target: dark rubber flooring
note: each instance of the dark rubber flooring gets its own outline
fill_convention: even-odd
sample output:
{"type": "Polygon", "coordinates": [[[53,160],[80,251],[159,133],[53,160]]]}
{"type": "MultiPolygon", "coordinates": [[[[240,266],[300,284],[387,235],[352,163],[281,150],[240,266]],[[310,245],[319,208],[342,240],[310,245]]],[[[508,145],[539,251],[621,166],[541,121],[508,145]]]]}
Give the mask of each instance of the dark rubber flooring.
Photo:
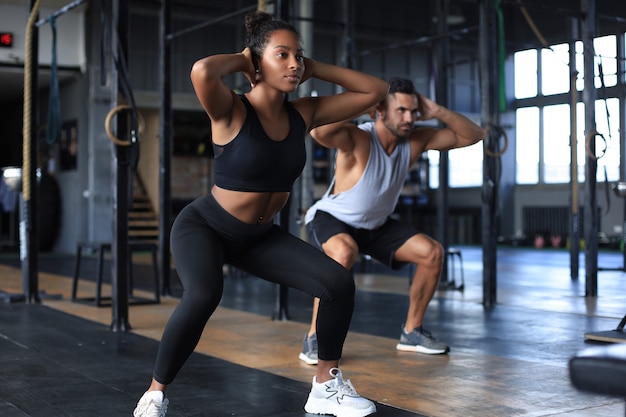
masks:
{"type": "MultiPolygon", "coordinates": [[[[106,326],[62,313],[39,304],[18,304],[0,303],[0,417],[94,417],[131,416],[135,403],[147,385],[158,342],[131,333],[110,331],[106,326]]],[[[169,392],[176,401],[176,416],[247,417],[292,417],[313,416],[302,411],[311,385],[241,366],[194,352],[169,392]]],[[[378,404],[377,417],[414,417],[420,415],[378,404]]]]}

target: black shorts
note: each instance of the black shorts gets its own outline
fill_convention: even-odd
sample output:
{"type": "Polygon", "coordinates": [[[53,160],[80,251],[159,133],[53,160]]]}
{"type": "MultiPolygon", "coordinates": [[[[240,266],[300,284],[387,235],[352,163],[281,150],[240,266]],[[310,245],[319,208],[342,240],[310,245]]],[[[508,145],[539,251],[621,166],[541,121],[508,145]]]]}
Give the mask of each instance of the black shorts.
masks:
{"type": "Polygon", "coordinates": [[[411,225],[400,222],[389,217],[383,225],[375,229],[365,229],[355,228],[342,222],[326,212],[318,210],[313,219],[306,226],[308,241],[321,250],[321,245],[334,235],[341,233],[345,233],[351,236],[357,244],[360,253],[368,255],[393,269],[399,269],[409,263],[395,261],[394,257],[396,250],[410,238],[421,233],[411,225]]]}

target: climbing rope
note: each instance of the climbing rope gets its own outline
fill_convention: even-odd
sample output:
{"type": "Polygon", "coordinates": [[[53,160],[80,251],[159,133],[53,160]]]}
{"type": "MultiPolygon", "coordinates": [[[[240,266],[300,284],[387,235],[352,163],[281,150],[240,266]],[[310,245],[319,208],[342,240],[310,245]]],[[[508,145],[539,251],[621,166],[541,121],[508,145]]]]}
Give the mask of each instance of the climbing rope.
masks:
{"type": "Polygon", "coordinates": [[[32,95],[32,73],[33,45],[33,33],[35,29],[35,23],[40,6],[41,0],[36,0],[32,7],[26,26],[25,37],[25,51],[24,74],[24,98],[23,121],[23,164],[22,168],[23,196],[24,201],[30,201],[31,197],[30,189],[31,155],[31,145],[32,141],[31,132],[31,125],[33,118],[31,111],[32,95]]]}

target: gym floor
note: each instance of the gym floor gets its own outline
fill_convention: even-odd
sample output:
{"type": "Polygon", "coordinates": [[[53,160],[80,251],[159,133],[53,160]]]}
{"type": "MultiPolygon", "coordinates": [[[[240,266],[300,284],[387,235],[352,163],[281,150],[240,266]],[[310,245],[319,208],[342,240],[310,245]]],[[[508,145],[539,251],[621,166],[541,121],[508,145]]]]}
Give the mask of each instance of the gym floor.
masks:
{"type": "MultiPolygon", "coordinates": [[[[624,414],[624,400],[577,391],[569,381],[568,360],[581,349],[602,344],[585,340],[584,333],[614,330],[626,312],[626,275],[621,270],[624,261],[621,252],[599,252],[598,297],[585,298],[584,257],[581,253],[579,280],[570,279],[569,254],[565,249],[498,248],[497,305],[488,309],[482,303],[482,252],[480,247],[462,247],[464,289],[456,289],[462,282],[457,258],[453,283],[438,290],[428,309],[425,323],[435,336],[452,346],[450,354],[432,356],[395,351],[395,346],[407,308],[408,270],[391,271],[376,263],[356,267],[357,291],[355,313],[345,346],[342,369],[361,394],[377,402],[377,416],[493,417],[532,416],[612,417],[624,414]]],[[[159,304],[130,305],[129,332],[111,332],[112,313],[110,307],[96,307],[86,302],[70,301],[74,260],[73,254],[42,254],[38,256],[41,304],[7,302],[21,292],[20,260],[16,253],[0,253],[0,288],[6,301],[0,304],[0,416],[96,416],[131,415],[136,401],[147,387],[160,334],[181,292],[173,271],[172,296],[163,297],[159,304]]],[[[302,410],[315,369],[296,359],[311,316],[312,299],[295,291],[288,292],[288,320],[273,320],[277,287],[254,277],[234,273],[227,275],[222,303],[208,324],[199,345],[170,390],[170,416],[239,416],[262,417],[310,416],[302,410]]],[[[153,298],[153,278],[148,254],[134,256],[134,296],[153,298]]],[[[86,298],[95,294],[96,256],[87,254],[83,258],[78,296],[86,298]]],[[[105,263],[105,278],[111,269],[108,257],[105,263]]],[[[102,293],[110,295],[110,286],[105,282],[102,293]]]]}

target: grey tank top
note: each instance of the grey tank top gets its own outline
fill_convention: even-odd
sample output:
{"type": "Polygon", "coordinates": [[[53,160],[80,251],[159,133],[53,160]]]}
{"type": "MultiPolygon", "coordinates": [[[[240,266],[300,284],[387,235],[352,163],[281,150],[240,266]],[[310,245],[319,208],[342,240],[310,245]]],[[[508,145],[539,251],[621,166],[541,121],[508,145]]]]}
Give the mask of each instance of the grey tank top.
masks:
{"type": "Polygon", "coordinates": [[[343,222],[355,228],[374,229],[382,225],[394,210],[410,168],[410,145],[408,141],[398,143],[391,155],[387,155],[378,139],[373,122],[367,122],[358,127],[369,133],[370,143],[370,154],[364,171],[361,177],[351,189],[337,194],[331,194],[335,181],[333,177],[329,187],[320,200],[310,207],[305,216],[305,223],[312,221],[318,209],[326,212],[343,222]]]}

